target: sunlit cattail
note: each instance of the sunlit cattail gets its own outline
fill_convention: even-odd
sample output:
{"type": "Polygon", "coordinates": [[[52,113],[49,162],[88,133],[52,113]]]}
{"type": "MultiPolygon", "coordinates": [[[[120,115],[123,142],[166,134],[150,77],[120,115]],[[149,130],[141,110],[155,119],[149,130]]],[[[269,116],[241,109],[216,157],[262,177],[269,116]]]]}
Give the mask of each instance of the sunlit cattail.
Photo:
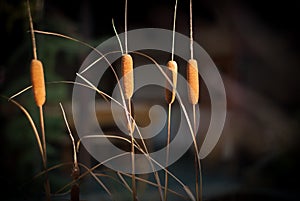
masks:
{"type": "Polygon", "coordinates": [[[195,59],[191,59],[188,61],[187,68],[187,74],[188,88],[189,100],[193,105],[197,104],[199,97],[199,86],[198,71],[198,67],[197,62],[195,59]]]}
{"type": "Polygon", "coordinates": [[[133,69],[133,61],[131,55],[127,54],[123,54],[122,57],[122,72],[123,78],[124,90],[124,94],[126,99],[131,99],[131,98],[133,94],[134,86],[133,69]]]}
{"type": "Polygon", "coordinates": [[[168,77],[172,83],[172,85],[167,81],[166,95],[165,96],[166,100],[168,104],[172,104],[174,102],[176,95],[177,76],[177,70],[178,72],[177,63],[175,61],[171,60],[167,63],[167,65],[168,71],[167,69],[166,73],[168,77]],[[171,92],[170,90],[171,88],[171,92]]]}
{"type": "Polygon", "coordinates": [[[43,65],[41,61],[37,59],[32,59],[31,64],[31,78],[33,91],[34,95],[34,99],[36,103],[37,106],[40,107],[44,104],[46,100],[46,96],[45,83],[44,78],[43,65]]]}

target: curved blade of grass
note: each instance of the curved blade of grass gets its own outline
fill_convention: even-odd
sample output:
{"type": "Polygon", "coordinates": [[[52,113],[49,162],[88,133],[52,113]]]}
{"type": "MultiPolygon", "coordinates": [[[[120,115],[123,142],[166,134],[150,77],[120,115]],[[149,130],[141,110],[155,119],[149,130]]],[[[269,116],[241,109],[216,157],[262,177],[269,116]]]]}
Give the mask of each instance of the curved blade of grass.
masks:
{"type": "Polygon", "coordinates": [[[61,103],[59,103],[60,107],[62,111],[63,117],[68,130],[69,135],[72,143],[73,150],[73,154],[74,166],[77,167],[78,167],[77,158],[77,153],[75,143],[74,137],[73,136],[68,122],[67,119],[64,108],[63,107],[61,103]]]}
{"type": "Polygon", "coordinates": [[[45,160],[44,156],[44,152],[43,147],[41,142],[40,137],[35,124],[31,116],[27,110],[19,103],[16,101],[12,99],[7,99],[14,104],[24,113],[28,120],[32,128],[38,145],[41,156],[43,161],[45,160]]]}

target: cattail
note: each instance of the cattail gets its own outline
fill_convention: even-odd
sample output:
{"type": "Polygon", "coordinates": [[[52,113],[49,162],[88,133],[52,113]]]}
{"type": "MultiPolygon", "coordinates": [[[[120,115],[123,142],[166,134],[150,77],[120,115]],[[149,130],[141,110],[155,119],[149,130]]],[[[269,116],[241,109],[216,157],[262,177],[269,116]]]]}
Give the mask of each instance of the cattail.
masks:
{"type": "Polygon", "coordinates": [[[199,97],[199,86],[198,81],[199,83],[198,74],[198,67],[197,62],[195,59],[191,59],[188,61],[187,68],[187,75],[188,87],[189,99],[192,105],[193,103],[193,105],[197,104],[199,97]]]}
{"type": "Polygon", "coordinates": [[[178,72],[177,63],[175,61],[171,60],[167,63],[167,67],[168,69],[166,73],[168,77],[171,81],[173,86],[167,81],[166,95],[165,97],[168,104],[172,104],[174,102],[176,95],[177,76],[177,70],[178,72]],[[170,90],[171,88],[172,92],[170,90]]]}
{"type": "Polygon", "coordinates": [[[41,61],[37,59],[32,59],[31,64],[31,78],[34,96],[35,101],[37,106],[40,107],[45,103],[46,99],[46,94],[44,77],[43,66],[41,61]]]}
{"type": "Polygon", "coordinates": [[[133,68],[133,61],[131,55],[127,54],[123,54],[122,57],[122,70],[123,80],[124,88],[125,98],[129,100],[132,97],[134,88],[133,68]]]}

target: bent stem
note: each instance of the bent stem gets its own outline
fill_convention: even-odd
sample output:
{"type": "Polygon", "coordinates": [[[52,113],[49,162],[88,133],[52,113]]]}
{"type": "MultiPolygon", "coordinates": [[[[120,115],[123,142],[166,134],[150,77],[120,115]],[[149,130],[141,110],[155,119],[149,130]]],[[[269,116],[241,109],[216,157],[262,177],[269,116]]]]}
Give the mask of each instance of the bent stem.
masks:
{"type": "MultiPolygon", "coordinates": [[[[70,138],[72,142],[73,152],[73,165],[72,174],[73,180],[79,179],[78,178],[80,174],[80,170],[78,164],[77,158],[77,154],[76,150],[75,141],[73,136],[68,122],[67,119],[64,109],[61,103],[59,103],[60,107],[62,111],[63,117],[69,133],[70,138]]],[[[79,201],[79,197],[80,191],[79,185],[78,183],[74,183],[72,186],[71,191],[71,201],[79,201]]]]}
{"type": "MultiPolygon", "coordinates": [[[[27,118],[32,128],[35,135],[36,140],[38,145],[40,154],[42,159],[42,162],[45,173],[46,179],[44,185],[46,186],[44,186],[46,193],[46,199],[49,201],[50,201],[50,193],[51,195],[50,187],[50,183],[48,178],[47,169],[47,162],[44,143],[45,142],[41,141],[40,136],[37,129],[35,124],[31,116],[28,112],[21,104],[14,100],[10,98],[7,100],[13,103],[18,107],[20,108],[27,118]]],[[[45,130],[44,129],[44,127],[43,118],[41,118],[41,130],[45,130]]],[[[43,114],[44,113],[40,112],[41,116],[43,116],[43,114]]],[[[44,131],[42,131],[43,134],[44,131]]]]}

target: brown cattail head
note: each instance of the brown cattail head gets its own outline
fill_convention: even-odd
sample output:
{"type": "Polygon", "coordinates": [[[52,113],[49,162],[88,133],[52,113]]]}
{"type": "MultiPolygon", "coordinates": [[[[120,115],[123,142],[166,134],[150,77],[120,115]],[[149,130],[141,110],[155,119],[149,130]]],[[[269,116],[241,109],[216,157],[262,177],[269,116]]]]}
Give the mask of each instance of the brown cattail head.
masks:
{"type": "Polygon", "coordinates": [[[168,104],[172,104],[174,102],[176,95],[177,76],[177,70],[178,72],[177,63],[175,61],[171,60],[167,63],[167,69],[166,73],[168,77],[172,83],[172,85],[167,81],[166,93],[165,98],[168,104]],[[171,88],[171,92],[170,90],[171,88]]]}
{"type": "Polygon", "coordinates": [[[46,94],[44,77],[43,66],[41,61],[36,59],[32,59],[31,64],[31,79],[34,96],[34,100],[35,100],[37,106],[40,107],[45,103],[46,99],[46,94]]]}
{"type": "Polygon", "coordinates": [[[122,71],[123,80],[125,97],[127,99],[131,99],[132,95],[133,95],[134,85],[133,68],[133,61],[131,55],[127,54],[123,54],[122,57],[122,61],[121,65],[122,71]]]}
{"type": "Polygon", "coordinates": [[[191,59],[188,61],[187,68],[187,75],[188,87],[189,99],[191,103],[192,104],[194,105],[198,103],[199,95],[199,86],[198,71],[198,67],[197,62],[195,59],[191,59]]]}

